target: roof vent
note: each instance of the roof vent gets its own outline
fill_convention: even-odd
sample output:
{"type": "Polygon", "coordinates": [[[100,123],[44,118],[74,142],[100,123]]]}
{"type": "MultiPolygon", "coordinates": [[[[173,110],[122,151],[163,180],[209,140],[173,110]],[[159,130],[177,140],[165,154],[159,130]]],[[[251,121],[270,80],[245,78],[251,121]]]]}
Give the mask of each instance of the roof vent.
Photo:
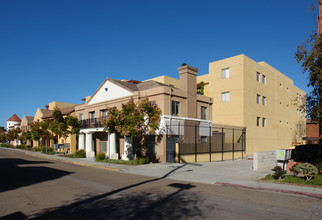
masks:
{"type": "Polygon", "coordinates": [[[188,64],[184,63],[183,62],[182,66],[186,66],[188,64]]]}

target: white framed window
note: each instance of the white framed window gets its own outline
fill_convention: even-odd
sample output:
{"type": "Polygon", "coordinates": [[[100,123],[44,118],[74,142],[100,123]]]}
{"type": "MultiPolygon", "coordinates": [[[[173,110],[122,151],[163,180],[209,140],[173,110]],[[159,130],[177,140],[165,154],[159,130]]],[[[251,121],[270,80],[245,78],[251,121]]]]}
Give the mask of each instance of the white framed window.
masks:
{"type": "Polygon", "coordinates": [[[201,136],[201,143],[207,143],[207,136],[201,136]]]}
{"type": "Polygon", "coordinates": [[[265,127],[266,127],[266,118],[262,118],[262,126],[265,127]]]}
{"type": "Polygon", "coordinates": [[[261,73],[257,72],[256,79],[259,83],[260,81],[260,74],[261,73]]]}
{"type": "Polygon", "coordinates": [[[266,104],[266,97],[264,95],[262,98],[262,105],[265,106],[266,104]]]}
{"type": "Polygon", "coordinates": [[[259,128],[260,125],[260,117],[257,117],[257,122],[256,123],[259,128]]]}
{"type": "Polygon", "coordinates": [[[101,110],[101,117],[106,118],[107,118],[107,109],[103,110],[101,110]]]}
{"type": "Polygon", "coordinates": [[[179,107],[180,103],[176,101],[172,101],[172,105],[171,112],[172,115],[179,115],[179,107]]]}
{"type": "Polygon", "coordinates": [[[82,113],[80,114],[79,115],[79,120],[83,120],[83,113],[82,113]]]}
{"type": "Polygon", "coordinates": [[[94,123],[95,121],[95,111],[89,113],[90,115],[90,119],[91,123],[94,123]]]}
{"type": "Polygon", "coordinates": [[[230,69],[228,68],[224,68],[226,69],[222,69],[221,72],[221,78],[224,79],[231,77],[230,76],[230,69]]]}
{"type": "Polygon", "coordinates": [[[266,84],[266,76],[264,75],[262,75],[262,82],[265,86],[266,84]]]}
{"type": "Polygon", "coordinates": [[[229,102],[230,100],[230,92],[222,92],[221,96],[222,94],[222,102],[229,102]]]}
{"type": "Polygon", "coordinates": [[[260,95],[258,93],[257,96],[256,103],[259,104],[260,104],[260,95]]]}
{"type": "Polygon", "coordinates": [[[207,118],[207,107],[202,106],[201,109],[201,119],[206,120],[207,118]]]}

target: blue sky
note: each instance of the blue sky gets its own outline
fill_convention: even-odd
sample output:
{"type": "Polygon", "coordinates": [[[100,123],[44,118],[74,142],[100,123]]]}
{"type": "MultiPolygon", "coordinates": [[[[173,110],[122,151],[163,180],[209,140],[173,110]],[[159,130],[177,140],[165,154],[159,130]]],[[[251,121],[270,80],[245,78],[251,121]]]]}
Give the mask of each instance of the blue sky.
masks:
{"type": "Polygon", "coordinates": [[[244,54],[256,61],[265,61],[292,79],[295,85],[307,92],[307,75],[303,75],[301,69],[294,58],[297,46],[318,26],[313,18],[318,12],[307,11],[315,0],[271,0],[267,1],[245,0],[216,1],[212,0],[128,0],[111,1],[107,0],[19,0],[0,0],[0,65],[1,85],[0,126],[6,126],[6,121],[14,112],[22,119],[23,115],[34,116],[38,107],[43,108],[50,102],[59,101],[80,104],[83,97],[93,94],[105,78],[142,80],[162,75],[178,76],[177,69],[183,62],[198,68],[201,75],[208,73],[208,63],[240,54],[244,54]]]}

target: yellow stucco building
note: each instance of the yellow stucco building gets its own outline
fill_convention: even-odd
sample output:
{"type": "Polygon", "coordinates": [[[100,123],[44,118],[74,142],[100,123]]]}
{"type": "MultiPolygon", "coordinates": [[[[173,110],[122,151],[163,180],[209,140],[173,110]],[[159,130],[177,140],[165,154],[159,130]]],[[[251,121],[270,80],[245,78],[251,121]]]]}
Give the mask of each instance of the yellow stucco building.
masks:
{"type": "MultiPolygon", "coordinates": [[[[239,55],[233,57],[213,62],[209,64],[209,74],[197,76],[197,82],[205,82],[205,95],[213,98],[212,121],[216,124],[246,127],[246,155],[251,156],[254,152],[267,151],[278,149],[290,148],[295,140],[301,137],[295,137],[297,127],[301,120],[305,120],[306,115],[298,109],[301,102],[301,98],[305,96],[305,92],[294,85],[292,80],[265,62],[257,62],[244,55],[239,55]]],[[[165,76],[161,76],[151,79],[167,84],[178,86],[179,80],[165,76]]]]}

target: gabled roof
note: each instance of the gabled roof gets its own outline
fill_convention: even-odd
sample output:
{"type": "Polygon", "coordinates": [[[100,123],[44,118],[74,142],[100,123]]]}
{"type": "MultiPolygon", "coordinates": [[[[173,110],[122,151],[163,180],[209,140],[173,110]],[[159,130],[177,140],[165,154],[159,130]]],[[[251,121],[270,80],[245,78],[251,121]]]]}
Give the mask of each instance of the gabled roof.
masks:
{"type": "Polygon", "coordinates": [[[21,119],[15,114],[11,116],[7,121],[12,121],[21,122],[21,119]]]}
{"type": "Polygon", "coordinates": [[[32,116],[25,116],[27,120],[28,123],[32,123],[34,121],[34,117],[32,116]]]}
{"type": "Polygon", "coordinates": [[[43,117],[41,118],[47,118],[52,116],[52,112],[54,112],[52,110],[44,109],[40,109],[43,114],[43,117]]]}
{"type": "MultiPolygon", "coordinates": [[[[77,105],[72,106],[60,109],[63,115],[67,115],[75,111],[75,107],[77,105]]],[[[53,110],[41,109],[42,110],[47,110],[47,111],[45,114],[43,111],[44,115],[42,118],[42,119],[51,118],[53,113],[53,110]]]]}
{"type": "Polygon", "coordinates": [[[168,85],[151,80],[139,83],[134,83],[126,81],[122,81],[113,79],[107,79],[109,80],[132,92],[137,91],[141,91],[145,90],[162,86],[168,86],[168,85]]]}

